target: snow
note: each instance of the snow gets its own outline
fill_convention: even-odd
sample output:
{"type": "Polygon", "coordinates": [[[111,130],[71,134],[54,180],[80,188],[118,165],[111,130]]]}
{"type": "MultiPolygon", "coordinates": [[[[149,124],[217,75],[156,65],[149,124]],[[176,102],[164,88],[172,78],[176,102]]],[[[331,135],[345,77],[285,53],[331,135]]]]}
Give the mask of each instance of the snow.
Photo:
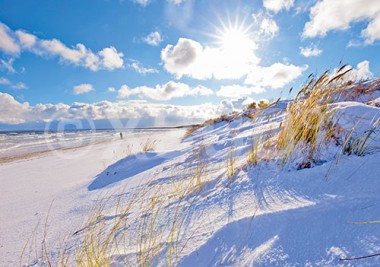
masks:
{"type": "MultiPolygon", "coordinates": [[[[154,245],[160,248],[157,258],[152,259],[153,265],[166,266],[169,247],[170,226],[176,213],[184,223],[177,226],[178,245],[173,260],[175,265],[190,266],[379,266],[380,258],[376,257],[354,261],[340,261],[340,258],[370,255],[380,252],[380,224],[356,224],[362,222],[379,220],[380,208],[380,193],[379,137],[377,131],[370,139],[368,152],[362,156],[341,154],[342,145],[328,144],[318,154],[319,161],[310,168],[298,170],[292,162],[284,166],[278,163],[274,154],[261,154],[262,161],[256,166],[247,165],[247,155],[252,139],[261,136],[272,136],[285,117],[288,101],[280,101],[277,105],[268,109],[254,122],[245,116],[237,116],[230,122],[223,121],[198,129],[190,137],[183,139],[185,130],[169,130],[137,135],[127,134],[124,139],[45,155],[0,165],[1,200],[0,205],[0,252],[1,266],[15,266],[18,262],[22,249],[38,222],[42,225],[48,216],[48,239],[53,251],[59,249],[59,241],[68,236],[67,240],[70,244],[83,237],[82,231],[94,206],[102,199],[108,199],[102,214],[106,225],[111,225],[115,216],[115,202],[122,196],[121,204],[134,203],[128,213],[128,224],[124,230],[128,232],[129,238],[122,252],[113,251],[110,257],[111,267],[124,266],[123,260],[127,258],[134,266],[138,260],[138,238],[142,220],[148,222],[155,214],[159,238],[154,245]],[[226,174],[226,160],[232,152],[235,158],[236,172],[230,179],[226,174]],[[179,198],[178,193],[192,183],[196,173],[200,173],[200,190],[192,189],[179,198]],[[153,151],[141,152],[141,145],[147,140],[160,140],[153,151]]],[[[365,134],[380,117],[380,108],[362,103],[346,101],[330,105],[337,115],[335,122],[347,133],[351,131],[358,135],[365,134]]]]}
{"type": "Polygon", "coordinates": [[[184,129],[176,131],[167,131],[139,134],[131,134],[123,139],[71,150],[57,151],[32,158],[13,162],[0,165],[0,194],[1,198],[0,205],[0,266],[18,266],[22,250],[29,238],[33,236],[33,231],[37,224],[43,224],[48,216],[49,226],[49,238],[59,240],[82,227],[97,200],[102,197],[105,192],[93,191],[89,190],[89,186],[94,182],[94,177],[103,172],[106,167],[126,157],[128,148],[132,148],[131,153],[137,153],[145,140],[158,140],[157,151],[165,152],[179,148],[178,144],[184,134],[184,129]],[[51,209],[48,215],[50,205],[51,209]]]}

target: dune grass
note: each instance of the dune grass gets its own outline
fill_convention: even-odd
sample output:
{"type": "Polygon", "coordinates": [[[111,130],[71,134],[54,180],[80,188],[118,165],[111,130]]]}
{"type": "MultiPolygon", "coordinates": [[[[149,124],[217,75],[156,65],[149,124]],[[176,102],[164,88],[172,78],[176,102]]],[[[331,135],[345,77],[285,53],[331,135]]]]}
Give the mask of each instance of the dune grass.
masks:
{"type": "MultiPolygon", "coordinates": [[[[286,118],[281,127],[278,137],[278,147],[284,163],[288,162],[296,149],[302,150],[307,156],[307,162],[313,161],[315,153],[319,145],[318,140],[319,135],[322,131],[327,129],[331,124],[335,113],[329,109],[329,104],[339,99],[342,92],[349,84],[343,77],[352,70],[350,69],[346,70],[344,65],[332,75],[327,71],[316,79],[312,76],[306,85],[300,91],[292,102],[288,105],[286,118]]],[[[324,138],[325,143],[329,141],[324,138]]]]}
{"type": "Polygon", "coordinates": [[[233,182],[234,177],[236,173],[236,161],[235,150],[234,145],[231,145],[230,150],[227,157],[226,162],[227,176],[229,180],[230,184],[234,183],[233,182]]]}
{"type": "Polygon", "coordinates": [[[148,138],[145,142],[140,144],[141,146],[141,151],[145,153],[146,152],[150,152],[155,150],[157,143],[158,145],[158,140],[152,140],[148,138]]]}
{"type": "MultiPolygon", "coordinates": [[[[362,156],[368,151],[370,142],[372,137],[378,132],[377,130],[378,128],[380,123],[380,119],[377,120],[370,123],[369,129],[363,132],[361,136],[354,132],[358,125],[362,120],[363,119],[359,119],[352,128],[351,130],[346,136],[343,143],[342,148],[341,154],[350,155],[348,156],[353,155],[362,156]]],[[[338,159],[339,161],[339,156],[338,159]]]]}
{"type": "Polygon", "coordinates": [[[188,138],[189,137],[197,130],[201,128],[202,127],[198,124],[194,124],[196,125],[193,125],[189,128],[187,129],[185,133],[184,138],[188,138]]]}
{"type": "Polygon", "coordinates": [[[173,179],[174,193],[170,194],[162,189],[162,185],[144,187],[128,199],[114,198],[115,193],[96,201],[95,208],[91,211],[87,221],[82,228],[76,231],[63,242],[64,246],[52,253],[47,241],[47,232],[48,218],[46,219],[42,241],[39,241],[36,233],[34,239],[27,243],[20,258],[20,267],[27,261],[28,266],[66,267],[70,266],[87,267],[106,267],[111,266],[113,256],[117,254],[125,266],[155,266],[159,263],[168,266],[177,266],[180,256],[193,234],[183,230],[186,226],[186,220],[194,207],[194,203],[198,196],[202,192],[203,180],[208,171],[204,147],[195,148],[189,170],[184,173],[179,171],[179,185],[173,179]],[[37,261],[30,261],[33,257],[37,261]],[[114,212],[109,215],[110,210],[114,212]]]}
{"type": "Polygon", "coordinates": [[[250,165],[256,166],[257,165],[259,160],[258,155],[259,146],[260,140],[259,138],[256,139],[252,138],[250,149],[248,152],[247,163],[250,165]]]}

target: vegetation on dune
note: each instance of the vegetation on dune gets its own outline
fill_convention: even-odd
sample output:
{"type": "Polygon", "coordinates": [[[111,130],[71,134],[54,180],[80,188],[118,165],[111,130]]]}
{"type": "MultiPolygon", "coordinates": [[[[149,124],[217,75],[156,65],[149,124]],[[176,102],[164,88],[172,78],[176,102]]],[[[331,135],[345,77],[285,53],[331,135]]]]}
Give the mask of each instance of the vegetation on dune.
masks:
{"type": "Polygon", "coordinates": [[[249,165],[254,165],[255,167],[258,163],[258,146],[261,140],[257,139],[256,140],[252,138],[250,149],[248,152],[248,154],[247,161],[249,165]]]}
{"type": "Polygon", "coordinates": [[[230,184],[232,184],[236,171],[236,162],[235,149],[233,145],[230,147],[230,151],[226,160],[227,176],[229,180],[230,184]]]}
{"type": "MultiPolygon", "coordinates": [[[[304,163],[307,167],[314,161],[316,152],[332,141],[338,141],[342,139],[342,129],[336,125],[337,120],[335,110],[330,106],[341,99],[356,99],[361,96],[356,89],[356,86],[352,87],[352,81],[346,79],[346,75],[352,70],[350,69],[346,70],[346,66],[343,66],[331,75],[327,72],[323,73],[318,79],[312,76],[308,83],[300,91],[292,102],[288,106],[286,110],[286,117],[281,126],[278,136],[278,142],[279,154],[282,158],[282,162],[288,162],[292,157],[295,150],[300,150],[307,155],[304,163]]],[[[364,151],[364,147],[370,135],[376,130],[377,126],[369,131],[367,137],[358,144],[361,148],[357,155],[362,155],[364,151]]],[[[367,86],[366,92],[370,92],[377,89],[377,85],[367,86]]],[[[360,82],[357,86],[361,88],[360,82]]]]}
{"type": "Polygon", "coordinates": [[[157,144],[158,144],[158,140],[152,140],[148,139],[143,143],[141,143],[141,151],[145,153],[145,152],[149,152],[154,151],[157,144]]]}
{"type": "MultiPolygon", "coordinates": [[[[377,131],[379,122],[374,122],[362,136],[352,136],[352,133],[348,134],[336,124],[337,120],[333,104],[340,100],[359,101],[363,99],[364,95],[371,93],[378,89],[380,84],[380,79],[372,81],[371,83],[354,82],[348,78],[351,70],[345,64],[331,74],[328,70],[320,76],[316,78],[313,74],[309,75],[307,83],[287,106],[285,113],[285,119],[281,121],[275,135],[270,138],[260,138],[252,139],[252,143],[249,151],[247,163],[250,165],[257,165],[259,161],[259,149],[263,155],[272,155],[264,158],[268,159],[276,159],[285,164],[292,161],[296,151],[305,155],[304,161],[299,163],[298,168],[309,168],[315,160],[316,154],[328,144],[332,142],[343,146],[344,154],[354,154],[359,156],[363,155],[369,140],[377,131]]],[[[254,121],[261,120],[265,117],[270,121],[270,115],[266,114],[266,110],[276,106],[280,101],[280,99],[271,103],[267,101],[263,100],[249,104],[246,109],[240,113],[236,113],[224,115],[193,127],[186,133],[185,138],[189,136],[197,130],[203,127],[216,124],[224,121],[229,123],[242,117],[246,117],[254,121]]],[[[227,166],[228,177],[232,171],[230,162],[227,166]]]]}

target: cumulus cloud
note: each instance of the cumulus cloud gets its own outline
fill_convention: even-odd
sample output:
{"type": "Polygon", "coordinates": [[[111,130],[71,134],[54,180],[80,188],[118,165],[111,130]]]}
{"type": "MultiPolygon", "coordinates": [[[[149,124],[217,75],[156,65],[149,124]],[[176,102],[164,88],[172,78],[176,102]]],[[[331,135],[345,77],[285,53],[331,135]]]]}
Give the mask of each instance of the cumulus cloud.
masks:
{"type": "Polygon", "coordinates": [[[267,38],[271,39],[278,35],[279,30],[279,26],[277,24],[273,19],[269,18],[263,18],[260,24],[260,34],[261,34],[265,37],[269,37],[267,38]]]}
{"type": "Polygon", "coordinates": [[[312,57],[319,56],[323,51],[320,49],[315,45],[310,45],[312,46],[304,47],[300,47],[300,53],[305,57],[312,57]]]}
{"type": "MultiPolygon", "coordinates": [[[[347,70],[352,69],[351,71],[347,73],[344,77],[344,79],[348,81],[349,80],[354,81],[367,80],[373,78],[373,74],[370,69],[370,65],[369,67],[370,62],[367,60],[366,60],[359,62],[356,66],[356,68],[352,67],[353,66],[348,65],[341,71],[343,72],[347,70]]],[[[336,69],[333,71],[335,72],[338,70],[336,69]]]]}
{"type": "MultiPolygon", "coordinates": [[[[368,24],[367,28],[363,29],[361,33],[361,36],[365,39],[365,43],[368,44],[373,44],[376,40],[380,39],[380,11],[379,14],[368,24]]],[[[379,4],[379,2],[376,3],[379,4]]]]}
{"type": "Polygon", "coordinates": [[[167,45],[161,52],[161,58],[164,64],[164,68],[170,73],[174,75],[179,79],[183,76],[187,76],[192,78],[204,80],[214,77],[216,79],[238,79],[248,73],[250,69],[261,60],[255,55],[254,50],[256,47],[254,43],[247,43],[234,46],[220,47],[216,47],[202,46],[200,43],[190,39],[180,38],[176,45],[167,45]]]}
{"type": "Polygon", "coordinates": [[[144,42],[152,46],[158,46],[163,40],[160,33],[157,31],[149,33],[145,38],[144,36],[143,40],[144,42]]]}
{"type": "MultiPolygon", "coordinates": [[[[27,50],[40,56],[55,56],[59,57],[60,61],[87,68],[93,71],[97,71],[101,69],[110,70],[118,69],[124,67],[123,53],[119,52],[113,47],[107,47],[95,53],[93,52],[84,45],[79,43],[72,47],[67,46],[57,39],[49,39],[47,40],[38,38],[34,35],[21,30],[18,30],[14,32],[5,25],[0,22],[0,49],[7,53],[13,54],[17,54],[24,50],[27,50]]],[[[7,62],[2,61],[2,65],[7,62]]]]}
{"type": "Polygon", "coordinates": [[[222,86],[221,87],[219,91],[217,91],[216,95],[219,96],[231,98],[239,98],[253,94],[257,94],[264,93],[266,89],[259,87],[251,87],[239,85],[234,84],[236,85],[232,85],[222,86]]]}
{"type": "Polygon", "coordinates": [[[270,87],[275,89],[277,88],[281,88],[286,85],[290,83],[300,76],[308,67],[308,65],[298,66],[291,64],[275,63],[268,67],[263,67],[257,66],[246,76],[245,84],[249,84],[260,87],[270,87]]]}
{"type": "Polygon", "coordinates": [[[105,48],[98,52],[98,56],[99,55],[101,59],[100,61],[100,65],[104,67],[106,69],[111,70],[119,68],[122,68],[124,63],[123,58],[123,53],[119,52],[115,48],[111,46],[112,47],[105,48]]]}
{"type": "Polygon", "coordinates": [[[203,52],[203,48],[201,44],[197,42],[190,39],[180,38],[175,46],[171,45],[166,46],[166,48],[161,51],[161,57],[164,62],[164,66],[167,71],[176,75],[179,79],[184,75],[189,75],[194,76],[192,72],[192,68],[195,64],[203,52]]]}
{"type": "Polygon", "coordinates": [[[81,85],[77,85],[73,87],[73,93],[76,95],[78,95],[86,93],[93,91],[94,91],[94,89],[92,85],[90,84],[79,84],[81,85]]]}
{"type": "Polygon", "coordinates": [[[263,5],[266,9],[274,12],[277,13],[282,10],[284,9],[289,10],[294,4],[294,0],[263,0],[263,5]]]}
{"type": "Polygon", "coordinates": [[[62,61],[70,63],[78,66],[82,66],[88,68],[93,71],[97,71],[100,69],[112,70],[122,68],[124,63],[123,57],[123,53],[119,52],[112,46],[101,50],[96,54],[87,48],[82,44],[78,44],[74,47],[70,48],[65,45],[58,40],[53,39],[51,40],[41,40],[39,43],[39,47],[36,47],[35,50],[42,54],[53,55],[59,56],[62,61]]]}
{"type": "Polygon", "coordinates": [[[370,21],[366,28],[362,30],[361,35],[365,40],[365,44],[374,44],[372,43],[380,38],[380,2],[377,0],[353,0],[347,1],[325,0],[320,0],[310,9],[310,20],[305,25],[303,33],[303,37],[308,37],[325,36],[329,31],[336,30],[345,30],[349,29],[351,24],[355,22],[366,21],[370,21]]]}
{"type": "Polygon", "coordinates": [[[219,104],[205,103],[200,105],[184,106],[179,105],[159,104],[148,103],[144,101],[122,101],[114,102],[104,101],[93,103],[74,103],[71,105],[61,104],[39,104],[34,106],[16,101],[11,95],[4,93],[0,93],[0,123],[9,124],[16,124],[32,122],[42,122],[76,120],[92,120],[98,125],[97,121],[105,120],[110,121],[112,126],[114,121],[118,122],[117,127],[123,127],[123,120],[133,121],[132,127],[136,125],[145,126],[181,125],[202,122],[210,118],[241,108],[242,100],[223,100],[219,104]]]}
{"type": "Polygon", "coordinates": [[[29,108],[29,104],[27,103],[20,103],[14,99],[11,95],[4,93],[0,93],[0,123],[12,124],[16,124],[25,122],[29,108]]]}
{"type": "Polygon", "coordinates": [[[14,38],[14,33],[10,30],[8,26],[0,22],[0,50],[8,54],[17,54],[20,52],[20,48],[15,39],[14,38]]]}
{"type": "Polygon", "coordinates": [[[88,68],[93,71],[96,71],[100,69],[113,70],[118,68],[122,68],[124,63],[123,58],[123,53],[119,52],[113,47],[105,48],[101,50],[96,54],[87,48],[82,44],[78,44],[74,47],[70,48],[65,45],[57,39],[50,40],[43,40],[39,41],[39,46],[34,49],[39,52],[36,53],[59,56],[62,61],[70,63],[75,65],[82,66],[88,68]]]}
{"type": "Polygon", "coordinates": [[[171,81],[163,85],[156,85],[153,89],[152,87],[142,86],[130,89],[127,85],[122,85],[118,92],[118,98],[127,98],[131,96],[136,95],[142,98],[147,98],[157,100],[169,100],[173,98],[178,98],[186,96],[193,96],[198,95],[205,96],[212,95],[213,91],[203,86],[199,86],[192,88],[187,84],[171,81]]]}
{"type": "Polygon", "coordinates": [[[152,68],[147,68],[142,65],[139,61],[131,59],[131,63],[128,66],[136,72],[143,75],[148,74],[157,73],[160,72],[156,69],[152,68]]]}

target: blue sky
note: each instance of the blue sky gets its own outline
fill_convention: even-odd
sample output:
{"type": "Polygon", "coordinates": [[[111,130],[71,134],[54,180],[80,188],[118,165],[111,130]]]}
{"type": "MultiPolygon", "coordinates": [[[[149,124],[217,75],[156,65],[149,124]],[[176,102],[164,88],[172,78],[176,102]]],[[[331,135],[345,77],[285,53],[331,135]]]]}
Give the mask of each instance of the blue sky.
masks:
{"type": "Polygon", "coordinates": [[[89,119],[94,121],[118,118],[150,121],[145,125],[169,125],[198,122],[209,117],[241,108],[252,100],[287,98],[289,88],[294,87],[296,92],[311,72],[317,73],[336,68],[340,61],[353,67],[352,77],[359,79],[370,79],[380,76],[380,2],[376,0],[357,0],[347,1],[325,0],[265,0],[261,1],[185,0],[90,0],[84,1],[70,0],[62,1],[40,0],[0,0],[0,125],[12,125],[70,119],[89,119]]]}

